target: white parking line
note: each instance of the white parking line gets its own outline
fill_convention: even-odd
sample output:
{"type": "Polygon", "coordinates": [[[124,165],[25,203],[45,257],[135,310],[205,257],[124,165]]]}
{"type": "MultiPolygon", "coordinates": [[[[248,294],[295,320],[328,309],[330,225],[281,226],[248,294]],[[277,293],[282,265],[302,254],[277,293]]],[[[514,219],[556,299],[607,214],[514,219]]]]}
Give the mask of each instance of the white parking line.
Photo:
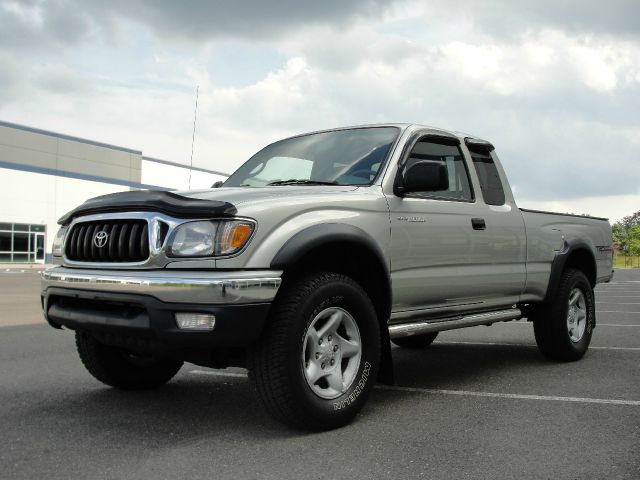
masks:
{"type": "MultiPolygon", "coordinates": [[[[607,298],[640,298],[640,296],[638,295],[606,295],[607,298]]],[[[599,302],[597,303],[601,303],[603,302],[599,302]]]]}
{"type": "MultiPolygon", "coordinates": [[[[618,298],[622,297],[631,298],[636,297],[636,298],[640,297],[640,296],[637,291],[635,295],[630,295],[629,292],[624,292],[624,295],[621,295],[617,292],[608,292],[608,293],[601,296],[606,297],[613,297],[618,298]]],[[[598,292],[595,293],[598,294],[598,292]]]]}
{"type": "MultiPolygon", "coordinates": [[[[462,345],[485,346],[483,345],[492,346],[505,346],[528,347],[537,347],[536,344],[513,343],[495,342],[479,342],[457,341],[435,341],[434,344],[449,345],[462,345]]],[[[602,350],[609,350],[632,351],[640,351],[640,347],[621,347],[595,346],[589,346],[589,349],[602,350]]]]}
{"type": "Polygon", "coordinates": [[[620,285],[602,284],[598,284],[595,289],[605,289],[626,288],[631,289],[636,288],[639,286],[637,285],[620,285]]]}
{"type": "Polygon", "coordinates": [[[605,399],[595,398],[573,397],[533,395],[501,393],[475,391],[457,390],[432,389],[396,386],[380,385],[376,385],[376,389],[383,390],[442,395],[472,396],[479,397],[504,398],[511,399],[549,401],[572,402],[594,404],[622,405],[633,406],[640,406],[640,401],[634,400],[605,399]]]}
{"type": "MultiPolygon", "coordinates": [[[[428,394],[465,396],[486,397],[528,400],[551,401],[574,402],[580,403],[640,406],[640,401],[632,400],[608,399],[576,397],[550,396],[515,394],[488,392],[457,390],[431,389],[410,387],[392,386],[378,384],[374,387],[379,390],[395,391],[428,394]]],[[[243,373],[223,372],[196,370],[192,370],[188,373],[199,375],[203,375],[240,378],[245,378],[248,376],[243,373]]]]}
{"type": "Polygon", "coordinates": [[[598,326],[618,327],[640,327],[640,325],[632,324],[616,324],[602,323],[598,322],[597,325],[598,326]]]}
{"type": "MultiPolygon", "coordinates": [[[[619,324],[603,323],[597,322],[597,326],[618,327],[640,327],[640,325],[634,324],[619,324]]],[[[524,325],[528,325],[532,323],[530,322],[524,322],[516,321],[514,322],[505,322],[505,324],[509,324],[513,325],[515,324],[524,325]]]]}
{"type": "Polygon", "coordinates": [[[600,292],[596,292],[596,298],[606,298],[611,296],[615,297],[622,296],[630,296],[640,298],[639,292],[605,292],[607,293],[600,292]],[[634,295],[630,294],[634,293],[634,295]]]}
{"type": "Polygon", "coordinates": [[[605,302],[599,301],[596,303],[600,304],[604,304],[623,305],[640,305],[640,302],[625,303],[621,302],[605,302]]]}
{"type": "Polygon", "coordinates": [[[247,378],[247,374],[245,373],[226,372],[214,371],[196,370],[192,370],[187,373],[199,375],[221,376],[222,377],[245,378],[247,378]]]}
{"type": "Polygon", "coordinates": [[[640,347],[618,347],[614,346],[610,347],[604,346],[589,346],[589,349],[604,350],[611,350],[632,351],[640,351],[640,347]]]}
{"type": "Polygon", "coordinates": [[[594,291],[597,293],[638,293],[638,289],[631,289],[623,288],[625,289],[620,288],[618,289],[595,289],[594,291]]]}
{"type": "Polygon", "coordinates": [[[636,291],[625,290],[615,291],[610,290],[604,291],[600,290],[596,290],[595,292],[596,296],[600,296],[607,297],[605,296],[624,295],[628,295],[635,294],[636,296],[640,294],[640,292],[636,291]]]}
{"type": "Polygon", "coordinates": [[[636,312],[620,311],[596,311],[596,313],[617,313],[634,314],[640,314],[640,312],[636,312]]]}

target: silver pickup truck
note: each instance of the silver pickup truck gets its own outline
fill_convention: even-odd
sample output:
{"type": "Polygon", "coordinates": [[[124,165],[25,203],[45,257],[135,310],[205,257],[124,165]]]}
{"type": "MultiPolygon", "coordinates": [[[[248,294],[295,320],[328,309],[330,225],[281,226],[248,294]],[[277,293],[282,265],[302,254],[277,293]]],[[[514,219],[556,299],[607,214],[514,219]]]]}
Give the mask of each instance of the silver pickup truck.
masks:
{"type": "Polygon", "coordinates": [[[271,415],[290,425],[311,430],[332,429],[347,423],[361,410],[375,382],[393,383],[391,342],[403,348],[426,348],[440,331],[526,318],[533,322],[536,342],[544,357],[569,362],[584,356],[596,325],[593,289],[597,283],[612,279],[612,231],[606,219],[518,209],[492,144],[472,136],[419,125],[393,124],[344,128],[296,136],[269,145],[248,160],[217,189],[184,192],[133,191],[93,198],[61,218],[53,253],[59,265],[42,274],[42,307],[51,327],[74,329],[80,358],[90,373],[102,383],[121,389],[154,388],[170,380],[185,362],[215,368],[246,367],[256,394],[271,415]]]}

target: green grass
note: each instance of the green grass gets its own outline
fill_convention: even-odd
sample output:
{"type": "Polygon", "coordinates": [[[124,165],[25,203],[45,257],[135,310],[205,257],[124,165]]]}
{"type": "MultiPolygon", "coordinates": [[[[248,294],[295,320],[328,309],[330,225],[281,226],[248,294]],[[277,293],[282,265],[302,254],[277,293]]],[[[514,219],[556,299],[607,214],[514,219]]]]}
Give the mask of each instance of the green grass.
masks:
{"type": "Polygon", "coordinates": [[[614,262],[613,264],[614,268],[640,268],[640,256],[629,256],[625,257],[625,256],[618,254],[614,254],[614,262]]]}

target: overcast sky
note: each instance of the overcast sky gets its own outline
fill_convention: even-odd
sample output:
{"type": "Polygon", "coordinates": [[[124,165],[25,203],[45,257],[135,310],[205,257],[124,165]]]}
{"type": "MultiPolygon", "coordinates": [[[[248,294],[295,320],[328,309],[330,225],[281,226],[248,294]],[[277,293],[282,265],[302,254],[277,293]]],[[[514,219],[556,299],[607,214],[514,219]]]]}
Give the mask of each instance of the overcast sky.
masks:
{"type": "Polygon", "coordinates": [[[468,132],[494,142],[521,206],[600,215],[616,220],[640,209],[640,1],[496,1],[286,0],[282,1],[162,0],[0,0],[0,119],[142,150],[145,155],[188,164],[189,160],[196,85],[200,86],[194,165],[230,172],[266,143],[294,134],[330,127],[377,122],[415,122],[468,132]]]}

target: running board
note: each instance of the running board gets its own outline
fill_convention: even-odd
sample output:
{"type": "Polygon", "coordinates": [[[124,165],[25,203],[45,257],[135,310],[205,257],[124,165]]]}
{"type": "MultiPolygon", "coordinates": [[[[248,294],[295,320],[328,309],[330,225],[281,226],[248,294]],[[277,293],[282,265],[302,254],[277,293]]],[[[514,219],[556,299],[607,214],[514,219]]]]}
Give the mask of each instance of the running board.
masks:
{"type": "Polygon", "coordinates": [[[451,319],[442,319],[396,325],[389,326],[389,333],[391,339],[429,333],[462,328],[480,325],[490,325],[495,322],[515,320],[522,316],[522,312],[518,309],[513,309],[477,314],[461,317],[455,317],[451,319]]]}

